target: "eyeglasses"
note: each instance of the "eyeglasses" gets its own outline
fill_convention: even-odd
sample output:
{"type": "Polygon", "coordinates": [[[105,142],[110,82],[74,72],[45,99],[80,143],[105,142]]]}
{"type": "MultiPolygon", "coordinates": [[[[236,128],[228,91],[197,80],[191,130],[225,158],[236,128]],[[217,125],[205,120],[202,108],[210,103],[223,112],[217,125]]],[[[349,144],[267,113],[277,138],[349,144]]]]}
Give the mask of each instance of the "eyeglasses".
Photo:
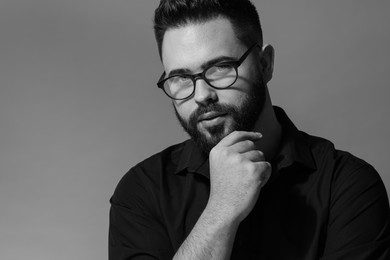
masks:
{"type": "Polygon", "coordinates": [[[176,100],[183,100],[189,98],[195,91],[196,82],[198,79],[202,79],[213,88],[218,89],[225,89],[233,85],[236,81],[238,77],[238,68],[248,56],[255,47],[260,45],[256,42],[243,54],[239,60],[235,61],[228,61],[222,62],[206,67],[202,72],[195,74],[183,74],[173,75],[167,78],[164,71],[157,84],[158,88],[162,89],[169,98],[176,100]]]}

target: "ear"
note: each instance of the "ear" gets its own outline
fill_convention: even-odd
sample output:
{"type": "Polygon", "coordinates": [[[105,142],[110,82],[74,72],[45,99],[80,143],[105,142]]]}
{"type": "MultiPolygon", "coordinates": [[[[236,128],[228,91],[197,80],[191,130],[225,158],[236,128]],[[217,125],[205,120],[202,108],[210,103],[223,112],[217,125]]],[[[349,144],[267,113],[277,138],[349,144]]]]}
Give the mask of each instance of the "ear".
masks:
{"type": "Polygon", "coordinates": [[[262,48],[261,52],[259,53],[260,57],[260,61],[262,74],[263,76],[264,84],[266,84],[272,79],[274,63],[274,49],[271,45],[267,44],[265,44],[262,48]]]}

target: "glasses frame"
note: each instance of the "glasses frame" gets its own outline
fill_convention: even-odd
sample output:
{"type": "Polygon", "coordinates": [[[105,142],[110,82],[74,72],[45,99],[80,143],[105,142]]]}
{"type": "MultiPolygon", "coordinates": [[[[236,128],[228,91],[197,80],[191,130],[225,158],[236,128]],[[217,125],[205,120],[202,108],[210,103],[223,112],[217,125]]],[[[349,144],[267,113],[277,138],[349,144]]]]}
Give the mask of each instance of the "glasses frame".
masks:
{"type": "Polygon", "coordinates": [[[249,55],[254,48],[258,46],[260,47],[259,42],[257,42],[250,47],[249,47],[247,51],[236,61],[228,61],[216,63],[206,67],[202,72],[195,74],[179,74],[171,75],[170,77],[166,78],[165,79],[166,74],[164,71],[157,83],[157,87],[163,90],[166,95],[170,98],[174,100],[183,100],[187,99],[193,95],[195,91],[196,87],[196,82],[198,79],[202,79],[211,87],[215,89],[225,89],[230,87],[237,81],[238,75],[238,68],[249,55]],[[230,65],[234,68],[236,73],[236,77],[233,82],[229,85],[225,87],[217,87],[213,86],[205,76],[207,71],[212,67],[217,66],[219,65],[230,65]],[[184,98],[174,98],[169,95],[166,91],[164,87],[164,83],[168,80],[172,78],[178,76],[183,76],[191,79],[193,83],[193,90],[189,95],[184,98]]]}

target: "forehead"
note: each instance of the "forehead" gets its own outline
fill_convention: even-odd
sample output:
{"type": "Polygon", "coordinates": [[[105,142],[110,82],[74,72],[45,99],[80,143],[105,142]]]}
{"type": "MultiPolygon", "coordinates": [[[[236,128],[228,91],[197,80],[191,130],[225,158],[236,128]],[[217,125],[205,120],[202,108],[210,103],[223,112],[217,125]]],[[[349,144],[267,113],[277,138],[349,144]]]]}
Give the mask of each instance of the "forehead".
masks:
{"type": "Polygon", "coordinates": [[[235,35],[233,27],[230,21],[224,18],[218,18],[202,23],[191,23],[180,27],[167,30],[164,36],[162,47],[162,59],[165,70],[167,72],[174,69],[183,68],[195,70],[199,68],[204,63],[212,59],[220,56],[239,57],[239,56],[245,48],[235,35]]]}

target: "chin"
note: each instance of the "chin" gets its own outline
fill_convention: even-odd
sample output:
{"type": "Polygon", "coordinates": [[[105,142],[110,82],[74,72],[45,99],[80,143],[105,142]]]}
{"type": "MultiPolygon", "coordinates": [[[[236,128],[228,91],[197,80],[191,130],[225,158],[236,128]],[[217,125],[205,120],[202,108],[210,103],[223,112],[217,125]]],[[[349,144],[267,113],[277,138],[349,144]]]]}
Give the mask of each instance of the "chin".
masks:
{"type": "Polygon", "coordinates": [[[209,146],[214,146],[218,143],[225,137],[231,133],[236,130],[232,123],[229,123],[225,122],[225,124],[222,124],[207,128],[208,129],[203,129],[203,131],[199,131],[199,132],[203,137],[203,139],[209,143],[209,146]]]}

